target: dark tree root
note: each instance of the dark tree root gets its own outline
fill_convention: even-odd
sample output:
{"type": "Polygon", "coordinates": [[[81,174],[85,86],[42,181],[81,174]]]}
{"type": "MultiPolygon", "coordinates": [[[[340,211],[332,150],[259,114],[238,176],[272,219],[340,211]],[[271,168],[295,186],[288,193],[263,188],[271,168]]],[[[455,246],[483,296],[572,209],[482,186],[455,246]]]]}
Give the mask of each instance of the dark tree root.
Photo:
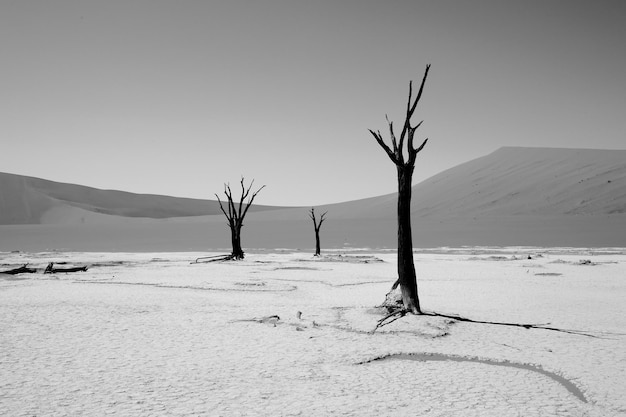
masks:
{"type": "MultiPolygon", "coordinates": [[[[441,317],[463,322],[494,325],[513,327],[519,327],[527,329],[539,329],[559,332],[595,338],[605,338],[588,332],[577,330],[562,329],[541,324],[529,324],[502,322],[485,321],[472,319],[456,315],[452,315],[433,312],[421,312],[419,315],[435,317],[441,317]]],[[[376,327],[371,331],[373,333],[379,328],[389,324],[401,318],[410,313],[410,311],[404,308],[400,308],[388,313],[388,314],[378,321],[376,327]]]]}
{"type": "Polygon", "coordinates": [[[410,312],[406,309],[402,308],[400,309],[394,310],[385,315],[382,319],[378,320],[376,327],[372,330],[372,334],[379,328],[391,323],[405,316],[405,315],[410,312]]]}

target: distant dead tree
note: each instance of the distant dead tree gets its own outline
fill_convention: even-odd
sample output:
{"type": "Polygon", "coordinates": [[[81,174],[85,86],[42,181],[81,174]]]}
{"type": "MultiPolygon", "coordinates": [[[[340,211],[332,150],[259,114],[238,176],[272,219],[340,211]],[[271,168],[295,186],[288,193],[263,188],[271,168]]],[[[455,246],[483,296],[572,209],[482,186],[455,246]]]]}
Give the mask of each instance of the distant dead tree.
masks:
{"type": "Polygon", "coordinates": [[[399,285],[402,297],[403,308],[401,313],[421,314],[413,256],[412,234],[411,227],[411,202],[412,178],[417,154],[423,149],[429,139],[425,139],[418,147],[414,146],[414,133],[421,125],[423,121],[414,126],[411,125],[411,118],[421,97],[430,66],[427,65],[417,96],[413,99],[412,80],[409,84],[409,95],[404,124],[398,141],[395,135],[393,124],[387,119],[393,150],[385,143],[380,131],[369,130],[376,140],[397,168],[398,190],[397,215],[398,221],[398,257],[397,262],[398,278],[391,289],[393,290],[399,285]],[[407,148],[405,153],[404,148],[405,143],[407,148]]]}
{"type": "Polygon", "coordinates": [[[215,194],[218,200],[221,210],[227,218],[227,223],[230,229],[231,233],[232,253],[224,259],[229,259],[240,260],[244,258],[244,253],[241,246],[241,229],[243,225],[243,221],[247,213],[255,198],[265,185],[250,194],[254,181],[251,182],[247,188],[244,184],[244,178],[242,177],[240,182],[241,186],[241,196],[237,204],[234,202],[232,192],[229,184],[224,184],[224,193],[227,199],[227,211],[224,207],[218,194],[215,194]]]}
{"type": "Polygon", "coordinates": [[[315,256],[320,256],[321,254],[321,249],[319,231],[327,213],[328,212],[324,212],[319,218],[319,221],[317,220],[314,212],[314,208],[311,208],[309,215],[313,222],[314,226],[316,242],[316,248],[314,257],[315,256]]]}

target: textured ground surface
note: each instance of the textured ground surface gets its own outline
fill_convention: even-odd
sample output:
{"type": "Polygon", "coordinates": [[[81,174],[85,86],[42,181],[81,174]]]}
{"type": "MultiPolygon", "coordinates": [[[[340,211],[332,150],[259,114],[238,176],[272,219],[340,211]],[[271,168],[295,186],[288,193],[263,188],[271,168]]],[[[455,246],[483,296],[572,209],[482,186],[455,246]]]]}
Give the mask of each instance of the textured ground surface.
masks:
{"type": "Polygon", "coordinates": [[[588,330],[599,338],[546,331],[462,323],[435,317],[406,317],[370,334],[382,313],[372,307],[381,301],[395,274],[394,255],[390,253],[324,257],[315,261],[309,254],[252,254],[240,263],[189,264],[198,254],[92,254],[84,253],[0,254],[1,270],[26,263],[42,269],[50,260],[92,265],[88,272],[56,275],[30,274],[0,277],[0,416],[137,415],[328,415],[599,416],[626,415],[626,354],[623,348],[626,337],[626,255],[533,250],[531,260],[524,251],[513,250],[501,252],[422,253],[415,256],[424,308],[486,320],[548,323],[555,327],[588,330]],[[531,369],[467,361],[417,361],[392,358],[370,362],[374,358],[402,353],[426,353],[517,364],[529,364],[564,377],[582,391],[588,403],[573,395],[564,384],[531,369]]]}

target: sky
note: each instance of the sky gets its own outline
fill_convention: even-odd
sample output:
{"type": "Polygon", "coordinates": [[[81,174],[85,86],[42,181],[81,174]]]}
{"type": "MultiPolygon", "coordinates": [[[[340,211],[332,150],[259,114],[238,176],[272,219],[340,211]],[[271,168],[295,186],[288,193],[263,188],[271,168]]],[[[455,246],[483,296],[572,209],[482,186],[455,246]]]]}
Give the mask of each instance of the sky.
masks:
{"type": "Polygon", "coordinates": [[[308,206],[347,201],[395,192],[396,169],[367,129],[380,130],[388,140],[386,114],[399,128],[404,122],[409,79],[419,86],[427,63],[432,65],[413,123],[425,120],[416,137],[430,140],[417,159],[413,184],[461,163],[489,154],[502,146],[626,149],[626,55],[622,47],[626,38],[626,2],[563,0],[485,1],[255,0],[198,1],[123,0],[91,1],[3,0],[0,4],[0,156],[0,171],[107,189],[213,200],[226,181],[237,186],[242,176],[265,187],[255,200],[258,204],[308,206]]]}

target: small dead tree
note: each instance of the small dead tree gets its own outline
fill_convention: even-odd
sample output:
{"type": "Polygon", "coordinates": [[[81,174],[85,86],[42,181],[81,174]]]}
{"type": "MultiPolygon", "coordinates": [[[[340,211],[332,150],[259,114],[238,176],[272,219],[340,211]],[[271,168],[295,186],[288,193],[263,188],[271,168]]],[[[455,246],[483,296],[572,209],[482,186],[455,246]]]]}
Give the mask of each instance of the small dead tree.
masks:
{"type": "Polygon", "coordinates": [[[325,212],[320,216],[319,221],[317,220],[314,212],[314,208],[311,208],[309,215],[313,222],[314,226],[316,242],[316,248],[314,256],[320,256],[321,254],[321,249],[319,231],[327,213],[328,212],[325,212]]]}
{"type": "Polygon", "coordinates": [[[430,66],[427,65],[417,96],[413,99],[412,80],[409,84],[409,95],[404,124],[398,141],[395,135],[393,123],[387,118],[393,150],[384,141],[380,131],[369,130],[376,140],[397,168],[398,190],[397,215],[398,221],[398,257],[397,262],[398,278],[392,289],[394,289],[399,285],[402,297],[403,313],[409,312],[416,314],[422,314],[419,300],[413,254],[411,223],[411,202],[412,178],[417,154],[423,149],[429,139],[425,139],[418,147],[414,146],[414,133],[421,125],[423,121],[414,126],[411,125],[411,118],[421,97],[430,66]],[[404,149],[406,143],[406,152],[404,149]]]}
{"type": "Polygon", "coordinates": [[[230,229],[231,233],[232,253],[224,259],[229,259],[240,260],[244,258],[244,253],[241,246],[241,229],[243,225],[243,221],[247,213],[255,198],[265,185],[250,194],[254,181],[253,179],[247,188],[244,184],[244,178],[242,177],[240,182],[241,186],[241,196],[238,204],[234,203],[232,192],[229,184],[224,184],[224,193],[227,199],[226,205],[228,210],[226,210],[218,194],[215,194],[218,200],[221,210],[227,218],[227,223],[230,229]]]}

